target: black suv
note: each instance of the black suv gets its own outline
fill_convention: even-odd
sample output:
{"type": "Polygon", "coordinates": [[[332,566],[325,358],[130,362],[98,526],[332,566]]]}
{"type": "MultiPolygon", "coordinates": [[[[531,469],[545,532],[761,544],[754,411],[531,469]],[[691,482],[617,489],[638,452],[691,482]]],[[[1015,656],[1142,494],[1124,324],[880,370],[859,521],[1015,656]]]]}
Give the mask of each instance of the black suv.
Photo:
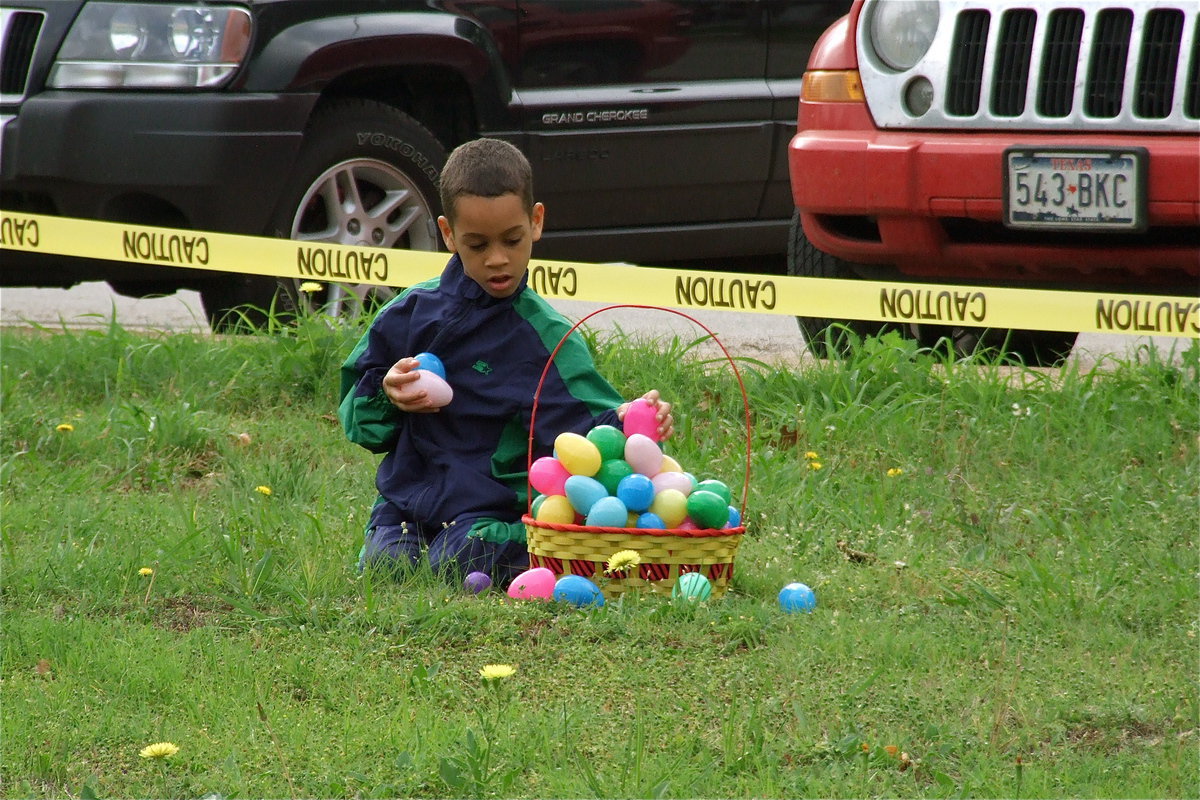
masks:
{"type": "MultiPolygon", "coordinates": [[[[814,41],[849,6],[845,0],[260,0],[189,3],[8,0],[0,11],[0,206],[7,210],[173,227],[386,247],[436,250],[437,180],[447,150],[484,134],[521,146],[534,165],[537,197],[548,206],[546,235],[537,252],[545,258],[636,262],[783,253],[792,211],[785,147],[795,130],[800,80],[814,41]]],[[[197,288],[212,321],[240,303],[268,306],[278,288],[273,279],[32,255],[8,251],[0,268],[0,285],[63,286],[99,278],[131,296],[197,288]]],[[[348,292],[333,284],[315,301],[334,305],[360,299],[372,286],[348,292]]]]}

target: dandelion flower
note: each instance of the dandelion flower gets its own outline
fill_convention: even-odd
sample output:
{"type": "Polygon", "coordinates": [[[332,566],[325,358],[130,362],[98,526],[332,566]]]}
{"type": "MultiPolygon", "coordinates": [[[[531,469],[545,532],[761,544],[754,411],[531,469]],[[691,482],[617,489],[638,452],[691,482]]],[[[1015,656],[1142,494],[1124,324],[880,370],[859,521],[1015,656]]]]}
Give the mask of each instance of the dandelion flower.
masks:
{"type": "Polygon", "coordinates": [[[610,575],[618,572],[623,573],[639,565],[641,562],[640,554],[636,551],[632,550],[622,550],[613,554],[606,565],[605,573],[610,575]]]}
{"type": "Polygon", "coordinates": [[[899,751],[897,746],[893,745],[888,745],[883,748],[889,755],[894,757],[897,756],[899,751]]]}
{"type": "Polygon", "coordinates": [[[819,458],[818,454],[814,451],[807,451],[805,454],[805,458],[809,460],[815,460],[819,458]]]}
{"type": "Polygon", "coordinates": [[[321,291],[324,287],[322,283],[313,281],[305,281],[300,284],[299,291],[310,294],[321,291]]]}
{"type": "Polygon", "coordinates": [[[887,477],[897,477],[903,474],[903,469],[898,467],[894,468],[889,468],[887,471],[887,477]]]}
{"type": "Polygon", "coordinates": [[[74,426],[69,423],[62,423],[56,426],[56,431],[62,433],[68,433],[74,431],[74,426]]]}
{"type": "Polygon", "coordinates": [[[139,753],[140,757],[147,759],[163,759],[175,755],[179,750],[178,746],[170,742],[159,742],[144,747],[139,753]]]}
{"type": "Polygon", "coordinates": [[[271,496],[273,492],[269,486],[264,485],[260,485],[256,487],[255,491],[265,496],[271,496]]]}
{"type": "Polygon", "coordinates": [[[486,681],[492,681],[505,679],[515,674],[515,668],[507,664],[489,664],[482,667],[479,671],[480,676],[486,681]]]}
{"type": "Polygon", "coordinates": [[[823,468],[823,464],[818,461],[810,461],[808,465],[811,470],[815,471],[819,470],[823,468]]]}
{"type": "Polygon", "coordinates": [[[149,567],[142,567],[139,571],[139,575],[146,577],[150,576],[154,574],[154,570],[149,567]]]}

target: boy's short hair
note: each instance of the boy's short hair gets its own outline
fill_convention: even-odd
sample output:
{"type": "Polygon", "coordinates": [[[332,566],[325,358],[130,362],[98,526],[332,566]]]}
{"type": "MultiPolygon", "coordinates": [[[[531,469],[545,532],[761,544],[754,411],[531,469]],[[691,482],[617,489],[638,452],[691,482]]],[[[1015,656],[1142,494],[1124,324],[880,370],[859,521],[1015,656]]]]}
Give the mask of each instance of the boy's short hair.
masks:
{"type": "Polygon", "coordinates": [[[444,214],[452,223],[455,215],[455,200],[464,195],[492,198],[512,193],[521,198],[526,210],[533,213],[532,167],[522,152],[509,142],[490,138],[480,138],[464,143],[453,150],[442,171],[439,190],[444,214]]]}

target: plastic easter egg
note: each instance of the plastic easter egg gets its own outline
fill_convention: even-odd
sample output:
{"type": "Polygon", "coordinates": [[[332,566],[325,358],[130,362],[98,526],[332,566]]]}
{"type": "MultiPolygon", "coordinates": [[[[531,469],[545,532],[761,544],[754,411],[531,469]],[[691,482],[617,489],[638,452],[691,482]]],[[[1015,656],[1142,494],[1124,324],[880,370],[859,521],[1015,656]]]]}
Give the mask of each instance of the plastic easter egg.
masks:
{"type": "Polygon", "coordinates": [[[656,475],[661,469],[663,458],[663,453],[656,442],[641,434],[633,434],[627,438],[625,449],[625,459],[635,471],[649,477],[656,475]]]}
{"type": "Polygon", "coordinates": [[[549,456],[545,456],[535,460],[530,466],[529,473],[529,480],[534,489],[543,494],[549,495],[564,494],[564,484],[567,478],[571,475],[558,459],[549,456]]]}
{"type": "Polygon", "coordinates": [[[628,515],[628,511],[624,503],[619,498],[606,496],[597,500],[591,507],[586,517],[586,526],[619,528],[625,526],[628,515]]]}
{"type": "Polygon", "coordinates": [[[598,471],[602,462],[600,452],[595,444],[579,434],[565,432],[557,436],[554,443],[555,451],[559,460],[571,475],[594,476],[598,471]]]}
{"type": "Polygon", "coordinates": [[[638,516],[636,523],[636,527],[640,529],[664,529],[667,527],[661,517],[654,513],[650,512],[645,512],[638,516]]]}
{"type": "Polygon", "coordinates": [[[657,410],[656,406],[645,400],[640,398],[631,402],[623,418],[623,429],[626,436],[641,434],[656,442],[660,439],[658,432],[657,410]]]}
{"type": "Polygon", "coordinates": [[[597,501],[608,496],[608,492],[600,482],[590,477],[579,475],[572,475],[565,481],[565,489],[566,497],[577,512],[586,516],[597,501]]]}
{"type": "Polygon", "coordinates": [[[693,473],[684,471],[684,473],[688,478],[692,485],[693,492],[698,485],[699,481],[693,473]]]}
{"type": "Polygon", "coordinates": [[[729,512],[729,516],[724,528],[738,528],[741,524],[741,514],[738,508],[731,505],[728,510],[729,512]]]}
{"type": "Polygon", "coordinates": [[[697,489],[686,498],[687,515],[701,528],[706,529],[722,528],[728,522],[728,505],[724,498],[714,492],[701,489],[697,489]]]}
{"type": "Polygon", "coordinates": [[[474,571],[467,574],[464,580],[464,589],[473,594],[479,594],[491,587],[492,583],[490,576],[486,573],[478,571],[474,571]]]}
{"type": "Polygon", "coordinates": [[[731,491],[725,483],[715,479],[708,479],[699,482],[695,488],[699,490],[711,491],[721,496],[727,505],[732,503],[732,496],[731,491]]]}
{"type": "Polygon", "coordinates": [[[655,498],[650,507],[650,511],[659,516],[667,528],[674,528],[688,515],[687,508],[687,502],[688,498],[678,491],[673,489],[667,489],[656,494],[655,498]]]}
{"type": "Polygon", "coordinates": [[[678,461],[670,455],[664,454],[663,461],[660,467],[660,472],[683,472],[682,468],[678,461]]]}
{"type": "Polygon", "coordinates": [[[556,574],[546,567],[538,567],[524,571],[514,578],[507,591],[508,595],[515,599],[535,599],[548,600],[552,597],[556,580],[556,574]]]}
{"type": "Polygon", "coordinates": [[[585,437],[595,445],[600,452],[602,460],[623,459],[626,436],[622,431],[612,425],[601,425],[593,428],[585,437]]]}
{"type": "Polygon", "coordinates": [[[554,586],[552,597],[555,601],[566,602],[576,607],[603,606],[605,602],[603,594],[597,585],[585,577],[577,575],[566,575],[559,579],[554,586]]]}
{"type": "Polygon", "coordinates": [[[447,382],[435,373],[427,370],[420,369],[416,370],[417,379],[408,384],[406,389],[410,391],[424,391],[433,408],[440,408],[449,404],[453,398],[453,390],[447,382]]]}
{"type": "Polygon", "coordinates": [[[652,477],[652,483],[656,493],[668,489],[674,489],[686,496],[692,492],[693,488],[692,484],[685,474],[675,471],[663,471],[652,477]]]}
{"type": "Polygon", "coordinates": [[[552,524],[571,524],[575,522],[576,512],[568,499],[563,495],[548,495],[542,502],[535,517],[536,521],[552,524]]]}
{"type": "Polygon", "coordinates": [[[413,357],[418,361],[418,369],[424,370],[432,372],[445,381],[447,377],[443,363],[440,358],[429,352],[422,352],[413,357]]]}
{"type": "Polygon", "coordinates": [[[623,478],[617,486],[616,497],[620,499],[629,510],[639,512],[647,511],[653,501],[656,492],[654,484],[651,479],[640,473],[632,473],[623,478]]]}
{"type": "Polygon", "coordinates": [[[641,515],[633,511],[629,511],[627,516],[626,527],[629,528],[634,528],[638,527],[638,520],[641,515]]]}
{"type": "Polygon", "coordinates": [[[540,508],[548,495],[543,494],[539,494],[534,497],[530,507],[530,514],[536,519],[540,508]]]}
{"type": "Polygon", "coordinates": [[[678,530],[698,530],[699,526],[689,518],[685,518],[677,527],[678,530]]]}
{"type": "Polygon", "coordinates": [[[622,458],[606,460],[601,465],[600,469],[594,477],[602,483],[610,495],[616,495],[617,489],[621,480],[627,476],[633,474],[633,468],[622,458]]]}
{"type": "Polygon", "coordinates": [[[780,606],[786,613],[793,613],[800,612],[811,613],[816,605],[816,599],[814,591],[803,583],[794,582],[786,585],[780,591],[778,598],[780,606]]]}
{"type": "Polygon", "coordinates": [[[696,572],[688,572],[679,576],[672,590],[672,597],[681,598],[693,601],[704,601],[711,596],[712,588],[709,579],[700,573],[696,572]]]}

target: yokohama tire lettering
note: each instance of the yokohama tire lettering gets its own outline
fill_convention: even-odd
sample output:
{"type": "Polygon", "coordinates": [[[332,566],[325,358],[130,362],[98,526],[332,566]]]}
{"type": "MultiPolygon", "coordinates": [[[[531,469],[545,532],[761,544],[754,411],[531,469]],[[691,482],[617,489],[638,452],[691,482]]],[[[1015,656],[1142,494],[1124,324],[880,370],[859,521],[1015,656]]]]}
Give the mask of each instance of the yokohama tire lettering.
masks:
{"type": "Polygon", "coordinates": [[[364,131],[357,134],[357,142],[360,146],[367,145],[384,148],[393,151],[411,163],[424,175],[434,182],[438,180],[438,167],[410,143],[399,137],[381,132],[370,132],[364,131]]]}

